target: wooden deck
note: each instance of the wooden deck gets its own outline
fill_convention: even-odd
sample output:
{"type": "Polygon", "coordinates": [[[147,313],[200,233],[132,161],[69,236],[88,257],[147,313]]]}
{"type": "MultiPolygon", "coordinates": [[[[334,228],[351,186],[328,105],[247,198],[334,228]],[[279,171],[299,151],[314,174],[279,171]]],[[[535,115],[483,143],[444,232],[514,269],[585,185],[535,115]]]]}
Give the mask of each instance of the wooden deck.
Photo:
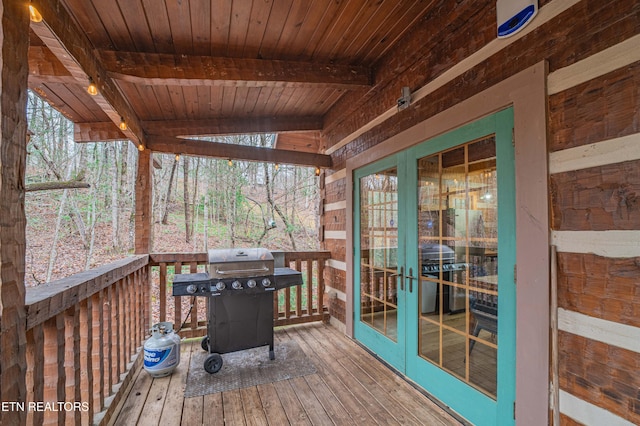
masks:
{"type": "Polygon", "coordinates": [[[131,389],[115,419],[116,425],[300,425],[362,425],[366,424],[403,425],[459,425],[460,423],[408,383],[334,328],[323,323],[313,323],[276,329],[276,340],[294,338],[318,370],[315,374],[257,386],[198,397],[184,398],[184,389],[192,351],[201,351],[199,341],[182,343],[181,364],[171,376],[153,379],[143,370],[136,373],[131,389]]]}

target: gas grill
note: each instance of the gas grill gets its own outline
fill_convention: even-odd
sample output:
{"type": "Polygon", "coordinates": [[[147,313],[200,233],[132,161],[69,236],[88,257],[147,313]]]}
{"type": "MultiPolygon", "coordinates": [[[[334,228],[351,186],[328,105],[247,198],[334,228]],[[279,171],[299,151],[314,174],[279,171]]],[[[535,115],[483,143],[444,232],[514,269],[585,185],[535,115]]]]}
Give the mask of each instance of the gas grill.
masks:
{"type": "Polygon", "coordinates": [[[173,283],[173,296],[201,296],[207,298],[207,336],[201,341],[202,348],[211,354],[205,359],[204,368],[208,373],[217,373],[223,364],[221,354],[269,345],[269,359],[275,359],[274,346],[273,320],[274,294],[280,289],[303,284],[300,272],[284,267],[284,254],[276,252],[276,260],[270,251],[262,248],[234,249],[208,250],[208,273],[176,274],[173,283]]]}

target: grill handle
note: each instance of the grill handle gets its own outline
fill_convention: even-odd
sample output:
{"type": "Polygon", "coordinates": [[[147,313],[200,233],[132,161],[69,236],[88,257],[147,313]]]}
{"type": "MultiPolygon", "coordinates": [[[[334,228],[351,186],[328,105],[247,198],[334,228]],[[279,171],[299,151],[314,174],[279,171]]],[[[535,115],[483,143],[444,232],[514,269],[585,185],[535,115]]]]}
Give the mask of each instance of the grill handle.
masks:
{"type": "Polygon", "coordinates": [[[220,275],[233,275],[251,273],[256,273],[269,272],[269,268],[265,266],[261,267],[263,268],[256,269],[252,269],[230,270],[224,271],[216,267],[216,273],[220,275]]]}

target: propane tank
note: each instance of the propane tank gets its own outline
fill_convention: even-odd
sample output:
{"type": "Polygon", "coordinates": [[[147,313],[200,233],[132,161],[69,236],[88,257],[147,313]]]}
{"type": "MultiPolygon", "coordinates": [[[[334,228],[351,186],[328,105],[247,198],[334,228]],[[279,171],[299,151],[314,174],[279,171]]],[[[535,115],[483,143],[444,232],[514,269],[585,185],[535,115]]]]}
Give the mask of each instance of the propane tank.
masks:
{"type": "Polygon", "coordinates": [[[144,369],[153,377],[162,377],[171,374],[178,365],[180,361],[180,339],[173,329],[173,324],[169,322],[160,322],[152,326],[151,333],[151,337],[144,343],[144,369]]]}

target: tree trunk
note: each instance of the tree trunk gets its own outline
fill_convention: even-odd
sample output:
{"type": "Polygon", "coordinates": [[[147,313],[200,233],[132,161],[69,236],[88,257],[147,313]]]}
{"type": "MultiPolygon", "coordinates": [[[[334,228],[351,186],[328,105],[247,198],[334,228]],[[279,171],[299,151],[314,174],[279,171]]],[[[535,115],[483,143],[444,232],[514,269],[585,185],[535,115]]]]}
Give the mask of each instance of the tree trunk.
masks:
{"type": "Polygon", "coordinates": [[[198,212],[199,200],[198,202],[199,192],[198,181],[200,162],[200,158],[197,157],[195,158],[196,164],[194,176],[194,188],[192,200],[191,204],[192,208],[191,227],[191,237],[193,237],[193,251],[196,252],[197,233],[194,232],[197,226],[197,222],[199,218],[198,212]]]}
{"type": "MultiPolygon", "coordinates": [[[[111,217],[112,221],[111,240],[112,247],[115,249],[119,248],[120,244],[119,239],[119,189],[120,177],[118,171],[118,158],[116,146],[115,144],[112,145],[113,155],[113,163],[114,167],[112,176],[111,195],[111,217]]],[[[94,238],[94,233],[92,230],[92,241],[94,238]]]]}
{"type": "Polygon", "coordinates": [[[189,206],[190,202],[189,189],[189,157],[185,156],[184,158],[183,171],[184,204],[185,224],[185,241],[189,244],[191,241],[192,232],[191,225],[191,214],[189,206]]]}
{"type": "Polygon", "coordinates": [[[164,226],[168,224],[168,215],[170,203],[170,199],[172,190],[173,183],[176,167],[177,169],[178,161],[179,160],[175,159],[171,169],[168,187],[167,192],[165,199],[164,211],[161,222],[164,226]]]}
{"type": "Polygon", "coordinates": [[[289,222],[285,214],[281,210],[278,205],[274,202],[272,194],[272,190],[268,171],[268,167],[265,163],[265,184],[267,199],[268,202],[272,208],[279,216],[285,224],[285,230],[289,237],[291,242],[293,251],[297,251],[295,239],[291,231],[291,227],[289,222]]]}
{"type": "MultiPolygon", "coordinates": [[[[51,245],[49,256],[49,260],[46,277],[46,282],[50,282],[51,280],[57,256],[57,244],[58,240],[66,203],[68,196],[68,189],[65,189],[62,195],[58,212],[54,233],[54,239],[51,245]]],[[[67,172],[67,179],[71,177],[72,170],[70,165],[67,172]]]]}

